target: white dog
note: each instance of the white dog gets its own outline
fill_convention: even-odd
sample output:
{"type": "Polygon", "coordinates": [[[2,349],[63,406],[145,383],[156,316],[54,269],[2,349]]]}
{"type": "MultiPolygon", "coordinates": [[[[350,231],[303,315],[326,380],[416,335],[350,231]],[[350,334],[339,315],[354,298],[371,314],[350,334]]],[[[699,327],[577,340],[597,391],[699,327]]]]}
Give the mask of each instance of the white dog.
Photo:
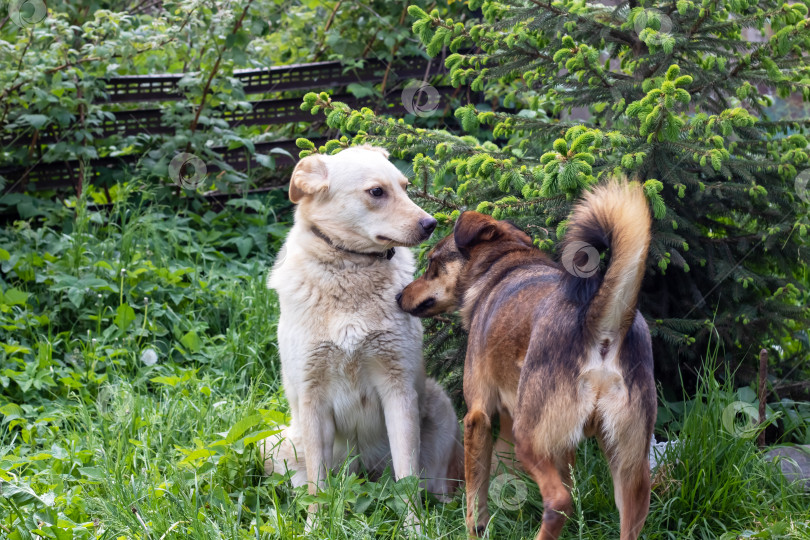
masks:
{"type": "Polygon", "coordinates": [[[393,246],[414,246],[430,236],[437,222],[415,204],[406,195],[407,180],[389,160],[386,150],[362,145],[331,156],[313,155],[300,160],[290,180],[289,197],[297,205],[294,224],[268,278],[268,287],[277,290],[281,309],[278,330],[283,386],[290,405],[292,421],[279,437],[266,441],[266,470],[294,470],[293,485],[308,483],[311,494],[324,485],[327,469],[341,466],[346,458],[356,453],[365,469],[375,477],[391,464],[396,479],[419,474],[428,490],[441,496],[452,492],[463,475],[463,452],[458,421],[447,394],[434,380],[425,378],[422,353],[422,327],[420,321],[398,309],[395,298],[413,278],[414,260],[411,251],[393,246]]]}

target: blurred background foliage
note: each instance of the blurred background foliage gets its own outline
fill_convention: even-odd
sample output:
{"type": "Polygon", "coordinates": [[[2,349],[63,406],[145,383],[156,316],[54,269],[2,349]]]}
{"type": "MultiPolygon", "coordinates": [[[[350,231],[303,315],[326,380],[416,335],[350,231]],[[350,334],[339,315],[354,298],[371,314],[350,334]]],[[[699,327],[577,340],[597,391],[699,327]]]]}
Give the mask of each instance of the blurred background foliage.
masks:
{"type": "MultiPolygon", "coordinates": [[[[243,83],[233,76],[238,70],[266,68],[318,61],[341,61],[346,72],[366,66],[369,61],[380,61],[387,65],[400,56],[425,56],[420,43],[408,28],[406,5],[392,2],[251,0],[246,1],[185,0],[180,2],[144,0],[114,2],[78,1],[48,1],[46,11],[36,11],[46,3],[40,0],[10,2],[8,13],[0,22],[0,132],[3,136],[0,152],[0,187],[18,188],[1,174],[11,168],[82,159],[82,175],[107,188],[122,180],[120,169],[89,170],[93,159],[140,156],[136,166],[123,174],[157,183],[166,180],[169,162],[178,152],[191,152],[222,171],[202,186],[229,192],[258,185],[276,170],[275,158],[286,153],[260,155],[260,168],[246,172],[228,165],[211,147],[223,145],[255,156],[254,144],[322,132],[323,123],[295,122],[278,126],[247,125],[222,118],[228,112],[250,112],[253,100],[293,97],[297,93],[275,92],[246,97],[243,83]],[[106,80],[112,76],[184,74],[179,85],[183,99],[158,103],[162,123],[168,132],[104,136],[100,125],[112,119],[111,112],[143,107],[136,102],[123,105],[107,103],[106,80]],[[37,140],[53,130],[60,134],[56,142],[41,145],[37,140]],[[21,4],[22,27],[11,11],[21,4]]],[[[382,95],[382,85],[352,84],[343,90],[360,97],[382,95]]],[[[460,12],[463,4],[455,3],[440,9],[443,14],[460,12]]],[[[387,92],[395,91],[404,81],[388,81],[387,92]]],[[[41,193],[45,199],[54,193],[41,193]]]]}

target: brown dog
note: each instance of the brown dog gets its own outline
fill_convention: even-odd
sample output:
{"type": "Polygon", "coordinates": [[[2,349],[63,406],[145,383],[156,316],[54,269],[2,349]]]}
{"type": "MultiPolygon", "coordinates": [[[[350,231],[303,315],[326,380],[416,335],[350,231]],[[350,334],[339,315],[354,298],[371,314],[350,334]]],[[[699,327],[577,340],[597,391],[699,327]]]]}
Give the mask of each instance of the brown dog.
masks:
{"type": "Polygon", "coordinates": [[[459,307],[469,337],[464,372],[464,394],[468,410],[464,422],[465,467],[467,490],[467,526],[471,533],[482,534],[488,521],[487,496],[492,448],[491,419],[498,412],[503,430],[511,426],[518,459],[539,485],[545,508],[538,540],[557,539],[572,508],[569,471],[582,438],[596,435],[608,460],[613,478],[616,503],[621,516],[621,540],[637,539],[648,512],[650,496],[648,453],[656,412],[656,395],[649,329],[636,307],[650,239],[651,217],[641,188],[612,181],[589,192],[574,210],[562,248],[561,263],[556,263],[532,245],[531,238],[517,227],[479,213],[465,212],[459,217],[453,234],[439,242],[430,253],[426,274],[406,287],[398,301],[404,310],[424,318],[459,307]],[[607,252],[607,270],[600,271],[600,252],[607,252]]]}

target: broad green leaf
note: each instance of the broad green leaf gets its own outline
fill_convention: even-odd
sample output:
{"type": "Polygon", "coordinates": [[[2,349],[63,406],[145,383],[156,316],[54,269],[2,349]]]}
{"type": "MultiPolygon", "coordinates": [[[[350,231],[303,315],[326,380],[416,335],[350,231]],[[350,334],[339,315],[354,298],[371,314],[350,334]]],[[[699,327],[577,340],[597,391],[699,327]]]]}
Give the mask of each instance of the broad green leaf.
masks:
{"type": "Polygon", "coordinates": [[[73,287],[68,290],[67,294],[69,301],[77,308],[75,309],[80,309],[83,303],[85,295],[85,290],[73,287]]]}
{"type": "Polygon", "coordinates": [[[31,352],[31,349],[28,347],[20,345],[14,345],[2,343],[2,347],[7,355],[11,356],[18,353],[27,354],[31,352]]]}
{"type": "Polygon", "coordinates": [[[86,477],[92,480],[102,481],[108,476],[102,469],[98,467],[89,466],[87,467],[82,467],[78,469],[81,474],[86,477]]]}
{"type": "Polygon", "coordinates": [[[260,412],[262,415],[265,422],[271,425],[283,425],[288,424],[290,420],[289,416],[282,412],[281,411],[261,409],[260,412]]]}
{"type": "Polygon", "coordinates": [[[275,169],[275,160],[271,155],[257,153],[253,156],[259,164],[263,167],[271,169],[275,169]]]}
{"type": "Polygon", "coordinates": [[[737,390],[737,394],[740,400],[746,402],[753,403],[757,401],[757,395],[755,391],[749,387],[742,387],[737,390]]]}
{"type": "Polygon", "coordinates": [[[134,309],[126,303],[119,306],[116,311],[116,315],[113,322],[123,331],[129,327],[136,318],[134,309]]]}
{"type": "Polygon", "coordinates": [[[0,498],[11,500],[18,506],[25,506],[33,504],[38,504],[44,506],[50,506],[27,485],[17,485],[6,482],[0,482],[0,498]]]}
{"type": "Polygon", "coordinates": [[[374,88],[369,84],[351,83],[347,86],[347,90],[351,93],[357,98],[361,98],[369,96],[374,95],[374,88]]]}
{"type": "Polygon", "coordinates": [[[12,420],[18,418],[24,418],[24,412],[22,408],[18,405],[13,403],[8,403],[0,408],[0,412],[5,416],[7,420],[12,420]]]}
{"type": "Polygon", "coordinates": [[[52,454],[48,453],[41,452],[27,458],[29,462],[34,462],[39,461],[48,460],[53,458],[52,454]]]}
{"type": "Polygon", "coordinates": [[[165,384],[173,387],[182,381],[182,377],[172,376],[160,376],[149,379],[152,382],[160,384],[165,384]]]}
{"type": "Polygon", "coordinates": [[[180,342],[185,348],[193,353],[198,352],[202,347],[202,342],[196,332],[192,330],[185,334],[180,340],[180,342]]]}
{"type": "Polygon", "coordinates": [[[230,443],[236,442],[242,435],[250,429],[262,423],[263,419],[262,414],[255,414],[240,420],[230,428],[226,440],[230,443]]]}
{"type": "Polygon", "coordinates": [[[48,123],[49,117],[45,115],[39,114],[24,114],[20,115],[20,119],[32,127],[36,129],[40,129],[48,123]]]}
{"type": "Polygon", "coordinates": [[[216,454],[217,453],[213,451],[208,449],[202,448],[204,449],[198,449],[191,452],[180,462],[183,463],[189,463],[196,460],[201,459],[206,459],[216,454]]]}
{"type": "Polygon", "coordinates": [[[267,430],[261,431],[251,436],[245,437],[243,440],[243,444],[246,446],[253,443],[260,441],[277,434],[283,430],[277,429],[273,430],[267,430]]]}
{"type": "Polygon", "coordinates": [[[235,239],[234,242],[241,257],[246,258],[250,253],[253,246],[253,239],[248,236],[235,239]]]}
{"type": "Polygon", "coordinates": [[[72,540],[74,537],[73,529],[64,528],[53,525],[30,531],[38,535],[56,540],[72,540]]]}
{"type": "Polygon", "coordinates": [[[16,288],[11,288],[3,293],[3,299],[4,303],[11,305],[24,305],[31,294],[20,290],[16,288]]]}

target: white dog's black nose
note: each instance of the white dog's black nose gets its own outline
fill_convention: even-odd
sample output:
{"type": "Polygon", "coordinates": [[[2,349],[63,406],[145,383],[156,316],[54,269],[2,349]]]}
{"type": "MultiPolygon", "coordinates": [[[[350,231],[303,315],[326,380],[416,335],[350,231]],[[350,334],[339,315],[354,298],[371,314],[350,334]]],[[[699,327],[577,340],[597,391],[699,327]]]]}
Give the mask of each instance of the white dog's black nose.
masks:
{"type": "Polygon", "coordinates": [[[401,303],[402,293],[401,291],[400,293],[396,294],[395,298],[397,305],[401,307],[401,303]]]}
{"type": "Polygon", "coordinates": [[[437,224],[437,220],[431,217],[427,217],[429,218],[424,218],[419,221],[419,225],[421,230],[423,234],[426,238],[433,232],[437,224]]]}

